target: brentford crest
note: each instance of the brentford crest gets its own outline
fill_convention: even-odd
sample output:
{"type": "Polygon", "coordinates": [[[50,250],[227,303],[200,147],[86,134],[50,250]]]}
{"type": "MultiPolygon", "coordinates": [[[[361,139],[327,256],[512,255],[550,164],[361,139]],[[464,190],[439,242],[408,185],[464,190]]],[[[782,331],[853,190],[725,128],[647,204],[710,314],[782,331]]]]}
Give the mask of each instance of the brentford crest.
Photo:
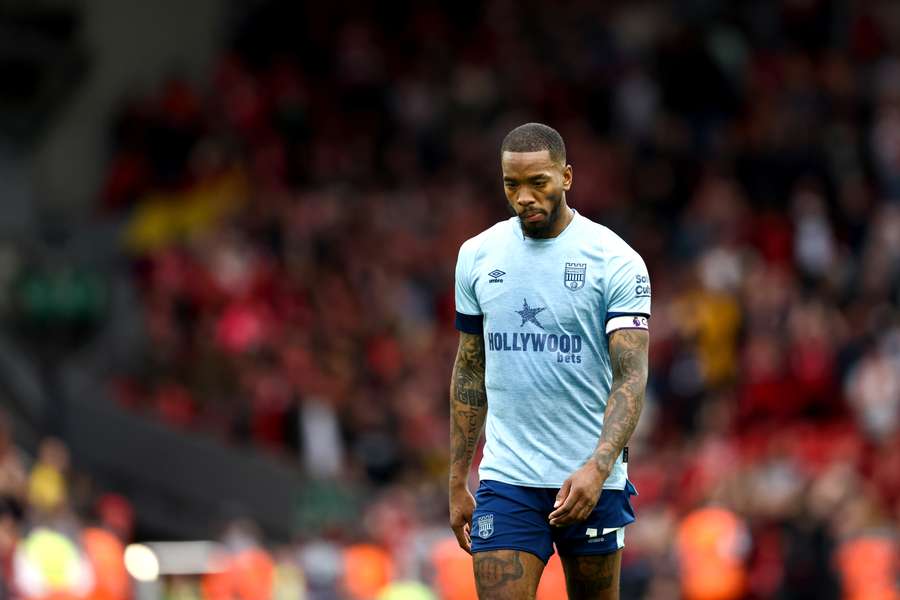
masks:
{"type": "Polygon", "coordinates": [[[479,538],[487,538],[491,536],[494,530],[494,515],[491,513],[478,517],[477,521],[479,538]]]}
{"type": "Polygon", "coordinates": [[[586,278],[586,263],[571,263],[567,262],[565,265],[564,276],[564,286],[571,291],[577,291],[584,287],[586,278]]]}

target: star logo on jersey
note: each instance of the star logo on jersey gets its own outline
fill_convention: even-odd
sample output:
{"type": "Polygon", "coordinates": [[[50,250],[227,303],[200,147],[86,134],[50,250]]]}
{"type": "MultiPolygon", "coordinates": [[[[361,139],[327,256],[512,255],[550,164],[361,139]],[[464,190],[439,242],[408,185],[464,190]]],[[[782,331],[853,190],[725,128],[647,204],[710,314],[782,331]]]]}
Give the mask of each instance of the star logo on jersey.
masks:
{"type": "Polygon", "coordinates": [[[546,309],[546,307],[528,307],[527,299],[523,299],[523,309],[519,311],[515,311],[522,319],[520,327],[524,326],[527,322],[531,322],[540,328],[544,329],[543,325],[537,320],[537,315],[546,309]]]}

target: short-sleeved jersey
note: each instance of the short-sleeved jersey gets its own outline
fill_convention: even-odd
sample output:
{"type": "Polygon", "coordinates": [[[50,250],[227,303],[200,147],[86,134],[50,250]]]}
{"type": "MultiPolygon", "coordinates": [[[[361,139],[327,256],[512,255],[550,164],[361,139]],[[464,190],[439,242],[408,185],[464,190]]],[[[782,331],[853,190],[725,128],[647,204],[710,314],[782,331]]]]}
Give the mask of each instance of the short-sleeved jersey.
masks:
{"type": "MultiPolygon", "coordinates": [[[[534,239],[524,236],[517,216],[502,222],[463,243],[456,269],[456,326],[460,331],[483,334],[486,357],[485,381],[488,403],[484,454],[479,471],[480,478],[524,486],[558,487],[591,456],[599,439],[612,378],[607,335],[620,328],[648,329],[651,290],[647,270],[640,256],[612,231],[576,213],[567,227],[556,238],[534,239]]],[[[604,486],[608,489],[624,489],[628,469],[621,455],[604,486]]]]}

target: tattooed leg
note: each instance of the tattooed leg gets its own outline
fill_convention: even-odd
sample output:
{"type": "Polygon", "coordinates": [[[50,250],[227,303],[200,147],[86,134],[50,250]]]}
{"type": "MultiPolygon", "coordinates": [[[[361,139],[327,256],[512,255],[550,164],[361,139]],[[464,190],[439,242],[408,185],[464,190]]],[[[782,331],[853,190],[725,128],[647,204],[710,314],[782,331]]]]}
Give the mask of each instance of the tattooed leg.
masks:
{"type": "Polygon", "coordinates": [[[569,600],[618,600],[622,550],[618,550],[614,553],[603,555],[562,557],[564,569],[569,600]]]}
{"type": "Polygon", "coordinates": [[[473,554],[473,560],[476,584],[479,600],[533,600],[545,564],[536,556],[527,552],[516,550],[494,550],[473,554]]]}

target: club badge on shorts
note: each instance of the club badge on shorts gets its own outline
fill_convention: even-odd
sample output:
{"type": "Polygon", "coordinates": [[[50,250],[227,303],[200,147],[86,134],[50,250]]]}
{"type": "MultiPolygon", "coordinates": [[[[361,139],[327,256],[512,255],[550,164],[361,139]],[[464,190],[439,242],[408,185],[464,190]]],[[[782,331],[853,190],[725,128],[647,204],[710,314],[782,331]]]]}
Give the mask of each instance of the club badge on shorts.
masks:
{"type": "Polygon", "coordinates": [[[478,530],[478,534],[483,540],[491,536],[494,530],[494,524],[493,526],[494,517],[495,516],[491,513],[480,516],[477,520],[478,530]]]}
{"type": "Polygon", "coordinates": [[[585,285],[587,263],[573,263],[567,262],[565,263],[564,278],[564,284],[566,288],[573,292],[579,290],[585,285]]]}

